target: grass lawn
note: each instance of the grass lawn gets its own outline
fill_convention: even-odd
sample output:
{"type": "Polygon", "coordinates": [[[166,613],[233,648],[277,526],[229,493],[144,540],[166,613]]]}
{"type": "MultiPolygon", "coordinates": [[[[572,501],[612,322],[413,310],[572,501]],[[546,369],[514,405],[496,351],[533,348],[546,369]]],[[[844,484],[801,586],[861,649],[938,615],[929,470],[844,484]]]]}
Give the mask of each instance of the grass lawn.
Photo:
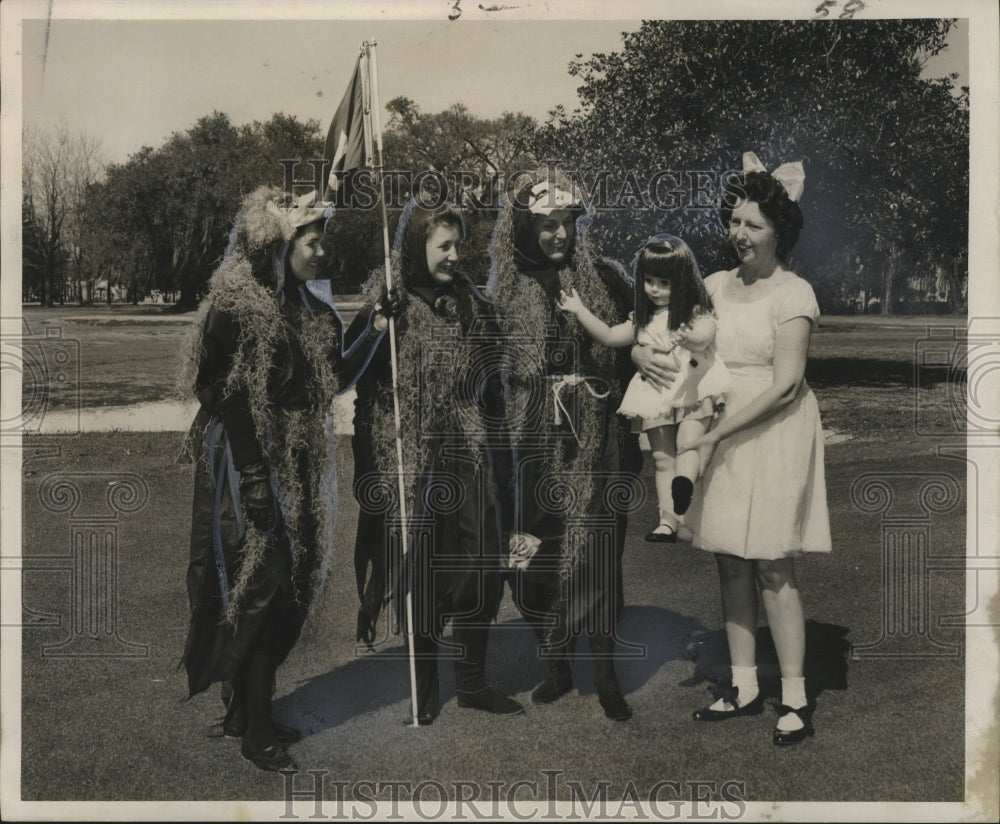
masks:
{"type": "MultiPolygon", "coordinates": [[[[680,782],[684,801],[701,780],[718,801],[727,782],[736,782],[738,797],[753,802],[962,801],[965,787],[965,630],[940,621],[966,613],[964,467],[952,417],[955,393],[944,371],[922,377],[920,396],[914,390],[913,352],[925,331],[921,322],[878,323],[832,319],[815,335],[808,374],[828,429],[845,438],[827,448],[827,483],[835,550],[829,556],[804,558],[798,568],[810,621],[807,679],[818,700],[815,738],[786,751],[770,745],[773,714],[701,726],[689,714],[711,700],[705,687],[728,668],[714,561],[683,542],[665,551],[641,539],[656,517],[651,467],[646,464],[647,504],[630,522],[625,568],[626,608],[620,633],[624,653],[619,674],[636,717],[622,725],[604,719],[591,684],[592,664],[579,659],[573,676],[577,689],[550,707],[529,707],[525,716],[502,719],[456,708],[450,666],[442,666],[442,715],[431,727],[408,728],[408,678],[399,637],[388,637],[375,655],[358,655],[354,642],[356,604],[352,560],[356,507],[351,496],[350,442],[340,437],[340,514],[334,570],[299,644],[279,674],[276,713],[308,734],[292,751],[301,769],[329,770],[328,781],[439,781],[453,792],[458,781],[536,782],[535,801],[554,796],[569,801],[579,785],[588,800],[605,785],[608,799],[647,795],[661,781],[680,782]],[[924,542],[930,562],[898,579],[882,577],[890,546],[905,535],[924,542]],[[953,498],[928,511],[926,483],[938,476],[953,498]],[[940,454],[940,446],[959,447],[958,459],[940,454]],[[889,489],[885,513],[877,505],[882,487],[889,489]]],[[[281,800],[284,780],[261,772],[239,757],[238,742],[217,737],[221,705],[214,690],[187,701],[185,679],[177,669],[188,620],[185,588],[192,466],[180,461],[181,433],[93,433],[61,438],[25,438],[23,473],[22,793],[25,800],[281,800]],[[107,515],[108,483],[131,477],[146,501],[104,525],[117,547],[115,632],[104,657],[66,657],[63,643],[73,637],[73,533],[95,527],[84,515],[107,515]],[[38,491],[57,474],[68,475],[83,495],[74,514],[38,491]]],[[[70,313],[24,312],[33,332],[53,319],[79,344],[83,405],[162,399],[171,379],[167,365],[187,327],[185,319],[143,323],[70,320],[70,313]]],[[[526,626],[506,598],[492,637],[489,668],[495,684],[525,702],[544,671],[526,626]]],[[[777,695],[777,666],[767,628],[762,624],[760,674],[765,693],[777,695]]],[[[962,327],[962,318],[932,321],[962,327]]]]}

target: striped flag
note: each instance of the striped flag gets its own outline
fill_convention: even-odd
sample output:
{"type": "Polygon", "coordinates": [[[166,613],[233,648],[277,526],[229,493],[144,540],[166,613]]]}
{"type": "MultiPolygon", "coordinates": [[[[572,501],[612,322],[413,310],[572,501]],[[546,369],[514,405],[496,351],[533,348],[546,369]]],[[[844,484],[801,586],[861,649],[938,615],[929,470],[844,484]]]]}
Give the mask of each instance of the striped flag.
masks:
{"type": "Polygon", "coordinates": [[[349,175],[352,170],[372,166],[372,143],[370,86],[367,55],[361,54],[356,62],[349,86],[332,120],[326,140],[324,151],[326,181],[324,200],[331,200],[333,194],[339,194],[338,201],[346,204],[349,200],[349,175]]]}

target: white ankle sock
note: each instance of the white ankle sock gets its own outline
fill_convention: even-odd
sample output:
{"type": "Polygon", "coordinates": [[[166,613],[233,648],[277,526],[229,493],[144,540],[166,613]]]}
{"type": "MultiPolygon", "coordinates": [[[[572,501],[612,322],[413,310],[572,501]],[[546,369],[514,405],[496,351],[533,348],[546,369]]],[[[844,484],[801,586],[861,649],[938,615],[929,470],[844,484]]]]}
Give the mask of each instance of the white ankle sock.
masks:
{"type": "Polygon", "coordinates": [[[757,666],[750,667],[732,666],[732,683],[734,687],[738,688],[738,695],[737,699],[740,706],[745,706],[756,698],[759,693],[757,677],[757,666]]]}
{"type": "MultiPolygon", "coordinates": [[[[740,707],[745,706],[755,699],[759,692],[757,677],[757,667],[732,666],[732,686],[738,689],[737,702],[740,707]]],[[[711,705],[711,709],[719,711],[732,711],[737,707],[721,698],[711,705]]]]}
{"type": "Polygon", "coordinates": [[[781,690],[782,698],[781,703],[787,706],[798,709],[806,706],[807,702],[805,690],[805,682],[804,677],[795,677],[789,678],[781,677],[781,690]]]}
{"type": "MultiPolygon", "coordinates": [[[[799,709],[807,706],[804,677],[793,677],[789,678],[781,677],[781,703],[792,708],[799,709]]],[[[803,728],[804,724],[797,714],[790,713],[779,718],[776,725],[777,729],[784,731],[792,731],[803,728]]]]}

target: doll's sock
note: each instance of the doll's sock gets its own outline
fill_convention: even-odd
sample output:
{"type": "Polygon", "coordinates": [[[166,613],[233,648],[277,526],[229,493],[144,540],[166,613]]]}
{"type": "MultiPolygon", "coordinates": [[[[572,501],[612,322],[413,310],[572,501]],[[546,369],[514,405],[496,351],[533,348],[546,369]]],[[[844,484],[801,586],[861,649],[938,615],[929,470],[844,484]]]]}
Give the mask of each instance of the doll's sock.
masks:
{"type": "MultiPolygon", "coordinates": [[[[804,677],[793,677],[789,678],[781,677],[781,703],[791,708],[798,709],[807,706],[804,677]]],[[[800,729],[804,726],[803,720],[793,713],[788,713],[778,719],[776,726],[781,731],[792,731],[800,729]]]]}

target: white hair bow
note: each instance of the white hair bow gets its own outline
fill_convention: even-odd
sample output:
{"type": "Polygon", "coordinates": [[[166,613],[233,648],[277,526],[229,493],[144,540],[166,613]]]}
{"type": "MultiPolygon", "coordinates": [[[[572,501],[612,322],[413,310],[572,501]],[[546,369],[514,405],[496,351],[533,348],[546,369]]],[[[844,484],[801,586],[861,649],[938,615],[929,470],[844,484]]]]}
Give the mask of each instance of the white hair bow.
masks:
{"type": "MultiPolygon", "coordinates": [[[[797,202],[802,195],[805,176],[802,162],[784,163],[769,174],[785,187],[790,200],[797,202]]],[[[743,172],[768,172],[754,152],[745,152],[742,157],[743,172]]]]}

